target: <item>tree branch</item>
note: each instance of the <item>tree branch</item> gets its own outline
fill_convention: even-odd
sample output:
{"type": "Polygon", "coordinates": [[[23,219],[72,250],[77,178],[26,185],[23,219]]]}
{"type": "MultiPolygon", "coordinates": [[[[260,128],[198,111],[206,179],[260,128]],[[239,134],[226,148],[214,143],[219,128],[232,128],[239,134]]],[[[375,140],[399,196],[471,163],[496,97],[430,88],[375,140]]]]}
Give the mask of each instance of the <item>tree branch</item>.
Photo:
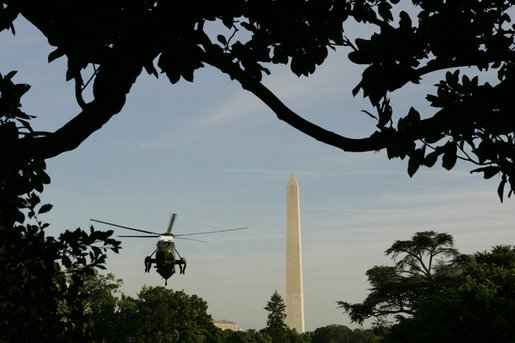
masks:
{"type": "Polygon", "coordinates": [[[388,140],[385,133],[375,132],[370,137],[358,139],[348,138],[327,130],[301,117],[290,109],[272,92],[260,82],[247,75],[236,63],[232,62],[231,57],[226,55],[221,51],[217,50],[206,35],[203,44],[206,53],[204,56],[203,61],[222,71],[238,81],[242,87],[255,95],[269,107],[276,114],[277,118],[285,122],[296,129],[310,136],[315,139],[346,151],[357,152],[374,151],[382,149],[386,147],[388,140]]]}
{"type": "Polygon", "coordinates": [[[443,108],[431,117],[419,121],[411,126],[409,131],[401,132],[392,129],[380,131],[376,131],[366,138],[348,138],[323,128],[301,117],[289,108],[272,92],[258,80],[249,75],[228,55],[224,54],[221,48],[213,44],[205,34],[201,33],[204,37],[202,43],[205,53],[203,61],[220,70],[239,82],[243,88],[254,94],[262,101],[276,114],[277,118],[285,122],[296,129],[313,138],[326,144],[331,145],[344,151],[352,152],[378,151],[391,146],[402,145],[406,142],[410,142],[443,132],[451,128],[455,125],[461,125],[459,118],[449,121],[449,116],[456,114],[449,108],[443,108]]]}
{"type": "Polygon", "coordinates": [[[18,147],[18,152],[23,156],[29,156],[32,158],[42,158],[44,159],[54,157],[64,152],[72,150],[76,148],[87,138],[93,133],[102,127],[109,119],[120,111],[125,103],[126,96],[138,76],[141,72],[142,66],[137,63],[130,64],[124,61],[118,61],[102,66],[99,70],[99,74],[95,80],[94,91],[95,99],[89,103],[83,105],[83,110],[75,117],[53,133],[38,137],[28,136],[21,140],[18,147]]]}
{"type": "Polygon", "coordinates": [[[509,55],[506,56],[492,55],[486,52],[477,52],[476,56],[464,58],[463,57],[452,60],[442,60],[434,59],[426,63],[426,65],[417,69],[414,69],[415,74],[419,77],[433,72],[438,71],[455,68],[459,68],[468,67],[507,61],[513,60],[515,53],[513,52],[509,55]]]}

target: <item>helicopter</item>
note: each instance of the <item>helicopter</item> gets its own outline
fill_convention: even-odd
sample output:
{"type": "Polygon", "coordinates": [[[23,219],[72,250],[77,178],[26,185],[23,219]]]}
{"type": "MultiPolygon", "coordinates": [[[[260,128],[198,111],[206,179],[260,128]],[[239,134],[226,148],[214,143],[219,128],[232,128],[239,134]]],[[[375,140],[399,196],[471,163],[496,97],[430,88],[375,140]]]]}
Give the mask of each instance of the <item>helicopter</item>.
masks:
{"type": "Polygon", "coordinates": [[[146,235],[120,235],[117,237],[144,238],[154,238],[159,237],[156,248],[151,255],[145,257],[144,261],[145,271],[149,273],[153,263],[157,271],[165,280],[165,287],[167,284],[167,280],[176,272],[175,265],[179,266],[180,274],[185,274],[186,266],[186,259],[181,256],[175,247],[174,238],[196,241],[201,242],[207,242],[197,239],[183,237],[186,236],[208,234],[223,232],[243,230],[247,229],[246,227],[218,230],[180,234],[172,234],[171,231],[177,214],[173,213],[166,232],[162,234],[155,232],[144,230],[112,223],[95,219],[90,219],[91,221],[103,224],[148,234],[146,235]],[[155,253],[155,258],[152,257],[155,253]]]}

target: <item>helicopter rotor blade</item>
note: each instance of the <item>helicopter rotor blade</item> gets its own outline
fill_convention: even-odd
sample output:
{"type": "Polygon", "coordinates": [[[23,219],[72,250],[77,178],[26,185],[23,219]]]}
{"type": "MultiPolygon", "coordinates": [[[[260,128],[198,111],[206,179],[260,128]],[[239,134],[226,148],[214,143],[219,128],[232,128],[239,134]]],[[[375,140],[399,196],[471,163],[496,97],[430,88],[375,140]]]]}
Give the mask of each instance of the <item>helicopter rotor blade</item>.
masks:
{"type": "Polygon", "coordinates": [[[218,230],[208,231],[191,233],[181,234],[175,234],[174,236],[178,238],[184,236],[198,235],[205,234],[209,234],[223,232],[236,231],[240,230],[244,230],[248,229],[247,227],[243,227],[241,228],[228,229],[218,230]]]}
{"type": "Polygon", "coordinates": [[[188,240],[193,241],[205,243],[209,243],[206,241],[197,239],[182,237],[175,237],[178,239],[188,240]]]}
{"type": "Polygon", "coordinates": [[[166,233],[169,234],[171,233],[171,231],[175,218],[177,214],[175,213],[173,213],[171,217],[171,219],[167,230],[166,233]]]}
{"type": "Polygon", "coordinates": [[[116,237],[120,237],[141,238],[154,238],[161,237],[158,235],[119,235],[116,237]]]}
{"type": "Polygon", "coordinates": [[[151,234],[158,235],[162,235],[156,232],[148,231],[134,228],[126,226],[124,226],[116,224],[103,221],[94,219],[90,219],[90,221],[96,222],[104,224],[121,228],[134,231],[151,234]]]}

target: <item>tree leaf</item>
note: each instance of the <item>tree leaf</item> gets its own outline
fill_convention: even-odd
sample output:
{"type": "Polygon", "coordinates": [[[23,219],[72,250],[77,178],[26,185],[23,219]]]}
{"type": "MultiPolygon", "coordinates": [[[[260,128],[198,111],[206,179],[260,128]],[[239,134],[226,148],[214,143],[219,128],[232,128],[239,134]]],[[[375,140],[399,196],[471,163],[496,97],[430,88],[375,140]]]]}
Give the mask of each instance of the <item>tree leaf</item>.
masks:
{"type": "Polygon", "coordinates": [[[484,179],[489,179],[491,178],[500,172],[500,168],[496,166],[487,166],[489,167],[485,167],[472,170],[470,173],[481,172],[483,172],[483,175],[484,179]]]}
{"type": "Polygon", "coordinates": [[[500,183],[498,187],[497,192],[499,196],[501,203],[503,202],[504,186],[505,188],[506,182],[506,177],[503,175],[502,181],[500,183]]]}
{"type": "Polygon", "coordinates": [[[44,204],[46,205],[42,205],[39,210],[38,213],[39,214],[47,213],[48,212],[52,209],[53,205],[51,204],[44,204]]]}
{"type": "Polygon", "coordinates": [[[220,43],[224,45],[224,46],[227,45],[227,41],[225,37],[226,36],[224,36],[220,34],[218,36],[217,34],[217,39],[220,43]]]}
{"type": "Polygon", "coordinates": [[[386,21],[388,22],[393,20],[393,17],[391,11],[392,6],[387,2],[380,2],[378,6],[378,12],[381,17],[386,21]]]}
{"type": "Polygon", "coordinates": [[[434,151],[425,156],[424,161],[424,165],[430,168],[431,167],[435,164],[437,160],[440,153],[439,151],[434,151]]]}
{"type": "Polygon", "coordinates": [[[17,73],[17,71],[12,71],[8,73],[7,73],[4,78],[6,80],[11,80],[13,76],[15,76],[17,73]]]}
{"type": "Polygon", "coordinates": [[[48,56],[48,63],[49,63],[57,59],[65,54],[64,50],[57,48],[57,49],[51,52],[48,56]]]}
{"type": "Polygon", "coordinates": [[[408,162],[408,173],[411,178],[416,172],[419,169],[420,165],[421,164],[419,159],[415,157],[411,157],[408,162]]]}
{"type": "Polygon", "coordinates": [[[149,75],[154,75],[157,79],[158,77],[158,73],[152,62],[148,63],[144,66],[144,67],[146,71],[149,75]]]}
{"type": "Polygon", "coordinates": [[[446,149],[444,154],[442,158],[442,165],[445,169],[450,170],[453,168],[456,163],[457,159],[457,147],[455,143],[450,142],[446,144],[446,149]]]}

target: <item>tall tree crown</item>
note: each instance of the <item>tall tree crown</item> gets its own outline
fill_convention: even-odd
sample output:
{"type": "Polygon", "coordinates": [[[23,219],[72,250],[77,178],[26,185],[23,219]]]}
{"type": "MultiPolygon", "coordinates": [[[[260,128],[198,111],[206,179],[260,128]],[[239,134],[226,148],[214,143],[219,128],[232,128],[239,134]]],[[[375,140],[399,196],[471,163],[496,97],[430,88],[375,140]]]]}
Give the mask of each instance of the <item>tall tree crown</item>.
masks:
{"type": "Polygon", "coordinates": [[[342,301],[338,301],[339,306],[349,313],[351,320],[362,324],[367,318],[374,318],[380,323],[385,323],[394,318],[398,320],[414,315],[423,300],[435,290],[443,288],[451,282],[457,275],[447,269],[457,270],[454,266],[458,252],[453,246],[453,237],[449,234],[430,231],[416,232],[410,240],[396,241],[386,250],[386,254],[391,256],[393,260],[397,260],[394,266],[375,266],[366,272],[371,287],[370,292],[362,303],[353,304],[342,301]]]}
{"type": "Polygon", "coordinates": [[[391,256],[395,261],[399,256],[403,256],[396,262],[396,266],[411,273],[417,273],[431,278],[435,262],[438,262],[437,258],[443,259],[457,257],[458,251],[453,248],[454,243],[451,235],[444,233],[437,233],[433,231],[425,231],[414,234],[411,240],[399,241],[394,242],[392,246],[386,250],[386,254],[391,256]]]}
{"type": "Polygon", "coordinates": [[[268,311],[267,320],[267,324],[265,330],[266,333],[271,336],[274,343],[282,342],[286,341],[287,337],[288,330],[287,326],[285,322],[286,316],[285,310],[286,306],[282,297],[279,293],[275,290],[273,294],[264,309],[268,311]]]}

